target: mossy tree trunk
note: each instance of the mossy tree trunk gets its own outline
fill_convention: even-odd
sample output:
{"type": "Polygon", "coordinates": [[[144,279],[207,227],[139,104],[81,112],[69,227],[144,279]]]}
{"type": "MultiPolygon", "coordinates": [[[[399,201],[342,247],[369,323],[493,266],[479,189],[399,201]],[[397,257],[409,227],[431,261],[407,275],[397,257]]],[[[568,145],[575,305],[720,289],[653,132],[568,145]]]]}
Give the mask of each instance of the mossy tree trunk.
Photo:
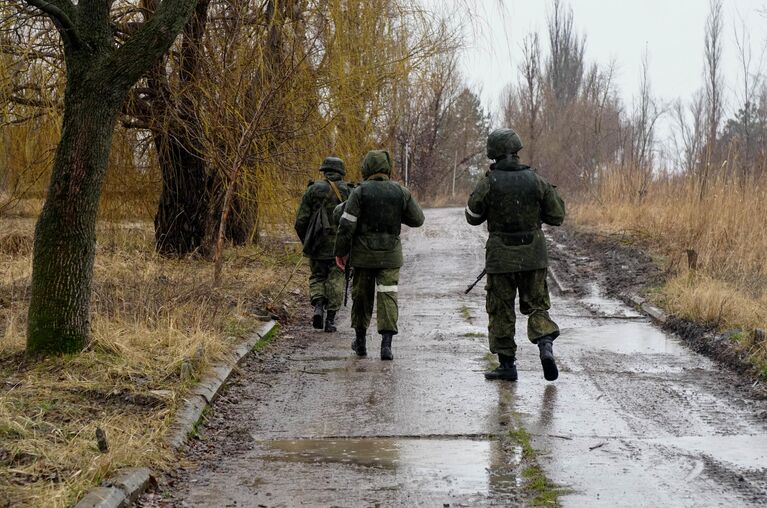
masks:
{"type": "MultiPolygon", "coordinates": [[[[216,241],[225,189],[221,177],[211,166],[203,153],[206,142],[200,114],[200,97],[206,94],[199,89],[208,82],[202,72],[206,58],[204,41],[208,24],[209,0],[198,0],[194,14],[184,28],[182,42],[172,66],[160,61],[151,71],[148,82],[155,98],[151,102],[151,117],[147,119],[152,126],[153,137],[162,177],[162,188],[155,220],[155,243],[157,252],[167,257],[181,257],[195,252],[206,257],[211,254],[216,241]]],[[[234,194],[232,214],[226,228],[226,239],[236,245],[245,244],[249,239],[253,224],[251,209],[239,195],[234,194]]]]}
{"type": "Polygon", "coordinates": [[[200,77],[204,55],[203,44],[207,22],[210,0],[198,0],[194,13],[184,28],[179,51],[173,67],[162,60],[155,65],[149,75],[148,84],[156,96],[152,102],[150,122],[162,177],[162,190],[154,221],[156,251],[164,256],[179,257],[204,250],[207,224],[210,211],[210,170],[203,152],[204,136],[199,113],[200,77]],[[177,77],[172,77],[175,65],[177,77]]]}
{"type": "Polygon", "coordinates": [[[81,0],[75,5],[69,0],[25,0],[51,18],[59,31],[64,45],[67,73],[62,134],[57,150],[47,198],[35,230],[31,295],[27,336],[27,352],[37,354],[67,353],[81,351],[90,337],[90,297],[94,258],[97,209],[108,161],[115,121],[131,87],[168,49],[192,12],[197,0],[164,0],[157,8],[154,15],[122,46],[116,44],[111,26],[110,0],[81,0]]]}

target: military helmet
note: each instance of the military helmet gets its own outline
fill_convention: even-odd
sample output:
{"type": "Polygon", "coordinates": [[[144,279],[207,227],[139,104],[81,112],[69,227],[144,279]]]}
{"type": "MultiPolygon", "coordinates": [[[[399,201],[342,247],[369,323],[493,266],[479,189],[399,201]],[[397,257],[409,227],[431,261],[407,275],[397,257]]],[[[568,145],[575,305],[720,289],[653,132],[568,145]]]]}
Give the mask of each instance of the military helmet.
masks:
{"type": "Polygon", "coordinates": [[[361,172],[364,180],[377,173],[382,173],[391,176],[392,166],[390,154],[385,150],[372,150],[367,153],[363,161],[361,172]]]}
{"type": "Polygon", "coordinates": [[[345,165],[342,159],[335,157],[330,156],[325,158],[319,170],[325,172],[327,171],[336,172],[342,175],[346,175],[345,169],[345,165]]]}
{"type": "Polygon", "coordinates": [[[495,129],[488,137],[487,142],[487,158],[496,160],[504,156],[516,153],[522,149],[523,145],[520,137],[514,130],[507,128],[495,129]]]}

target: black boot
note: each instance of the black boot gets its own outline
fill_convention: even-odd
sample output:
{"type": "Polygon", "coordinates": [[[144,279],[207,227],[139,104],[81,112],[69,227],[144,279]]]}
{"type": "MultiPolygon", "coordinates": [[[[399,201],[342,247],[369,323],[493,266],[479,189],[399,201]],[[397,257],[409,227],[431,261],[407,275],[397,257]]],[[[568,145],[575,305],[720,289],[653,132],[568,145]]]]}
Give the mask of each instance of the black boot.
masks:
{"type": "Polygon", "coordinates": [[[314,311],[312,323],[315,329],[323,329],[323,324],[324,304],[322,300],[317,300],[314,304],[314,311]]]}
{"type": "Polygon", "coordinates": [[[498,355],[500,364],[497,368],[484,374],[485,378],[489,380],[501,380],[516,381],[518,377],[514,358],[500,353],[498,355]]]}
{"type": "Polygon", "coordinates": [[[326,316],[324,327],[324,331],[329,333],[333,333],[337,331],[335,324],[336,311],[328,310],[326,316]]]}
{"type": "Polygon", "coordinates": [[[362,357],[367,355],[366,346],[366,329],[355,329],[356,338],[352,343],[352,349],[358,356],[362,357]]]}
{"type": "Polygon", "coordinates": [[[393,360],[393,356],[391,348],[393,334],[389,333],[382,333],[381,352],[381,360],[393,360]]]}
{"type": "Polygon", "coordinates": [[[553,339],[547,336],[538,340],[537,343],[540,353],[540,357],[545,379],[548,381],[555,381],[558,377],[558,370],[553,353],[553,339]]]}

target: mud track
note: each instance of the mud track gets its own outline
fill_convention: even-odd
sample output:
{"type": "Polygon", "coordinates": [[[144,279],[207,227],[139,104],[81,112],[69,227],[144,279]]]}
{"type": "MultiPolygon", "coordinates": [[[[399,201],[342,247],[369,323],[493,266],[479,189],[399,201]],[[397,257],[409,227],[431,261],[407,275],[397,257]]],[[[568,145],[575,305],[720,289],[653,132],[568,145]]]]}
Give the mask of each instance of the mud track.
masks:
{"type": "MultiPolygon", "coordinates": [[[[564,332],[555,344],[561,375],[555,384],[543,381],[536,348],[524,339],[525,319],[518,320],[520,380],[516,383],[485,382],[481,373],[486,367],[486,320],[482,285],[466,297],[462,291],[483,266],[484,230],[466,226],[461,209],[428,210],[425,227],[405,233],[406,264],[400,282],[401,332],[394,340],[394,362],[381,362],[377,357],[378,337],[369,340],[370,358],[354,359],[349,347],[353,335],[345,312],[337,334],[316,333],[302,325],[288,327],[280,342],[265,353],[250,358],[212,411],[198,441],[189,448],[187,464],[160,481],[160,489],[139,501],[144,506],[506,506],[529,502],[520,473],[521,449],[507,438],[509,429],[521,423],[529,432],[540,463],[549,478],[568,489],[559,499],[564,506],[764,506],[767,502],[767,404],[747,388],[728,382],[731,375],[616,299],[608,298],[596,275],[573,295],[554,295],[552,313],[564,332]]],[[[576,269],[566,271],[571,278],[584,279],[576,269]]]]}

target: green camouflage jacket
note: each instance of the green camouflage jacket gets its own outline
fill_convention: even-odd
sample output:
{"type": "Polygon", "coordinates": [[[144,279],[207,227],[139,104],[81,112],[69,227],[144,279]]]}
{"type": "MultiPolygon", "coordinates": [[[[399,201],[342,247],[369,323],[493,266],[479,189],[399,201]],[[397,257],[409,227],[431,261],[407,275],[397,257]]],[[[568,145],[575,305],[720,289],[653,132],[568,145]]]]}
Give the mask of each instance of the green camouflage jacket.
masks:
{"type": "MultiPolygon", "coordinates": [[[[337,226],[337,222],[333,221],[333,209],[341,202],[347,199],[350,193],[350,188],[339,173],[330,171],[324,173],[325,179],[311,182],[304,195],[296,216],[294,227],[301,241],[303,242],[313,213],[324,205],[329,220],[333,222],[332,226],[337,226]],[[342,198],[340,201],[331,186],[328,180],[335,184],[342,198]]],[[[334,253],[335,235],[324,235],[318,241],[318,246],[311,258],[316,259],[334,259],[334,253]]]]}
{"type": "Polygon", "coordinates": [[[397,268],[402,266],[403,260],[400,233],[402,224],[412,227],[420,227],[424,221],[423,211],[408,189],[390,180],[391,165],[388,153],[381,151],[373,151],[367,155],[363,164],[362,173],[365,181],[353,190],[345,205],[340,221],[334,254],[341,257],[351,253],[351,266],[362,268],[397,268]]]}
{"type": "Polygon", "coordinates": [[[561,225],[565,217],[565,205],[553,186],[528,166],[519,164],[518,158],[510,156],[491,165],[491,169],[477,185],[470,197],[465,212],[467,221],[474,226],[487,221],[489,236],[486,246],[486,268],[488,273],[507,273],[540,269],[548,266],[546,242],[541,227],[543,223],[556,226],[561,225]]]}

